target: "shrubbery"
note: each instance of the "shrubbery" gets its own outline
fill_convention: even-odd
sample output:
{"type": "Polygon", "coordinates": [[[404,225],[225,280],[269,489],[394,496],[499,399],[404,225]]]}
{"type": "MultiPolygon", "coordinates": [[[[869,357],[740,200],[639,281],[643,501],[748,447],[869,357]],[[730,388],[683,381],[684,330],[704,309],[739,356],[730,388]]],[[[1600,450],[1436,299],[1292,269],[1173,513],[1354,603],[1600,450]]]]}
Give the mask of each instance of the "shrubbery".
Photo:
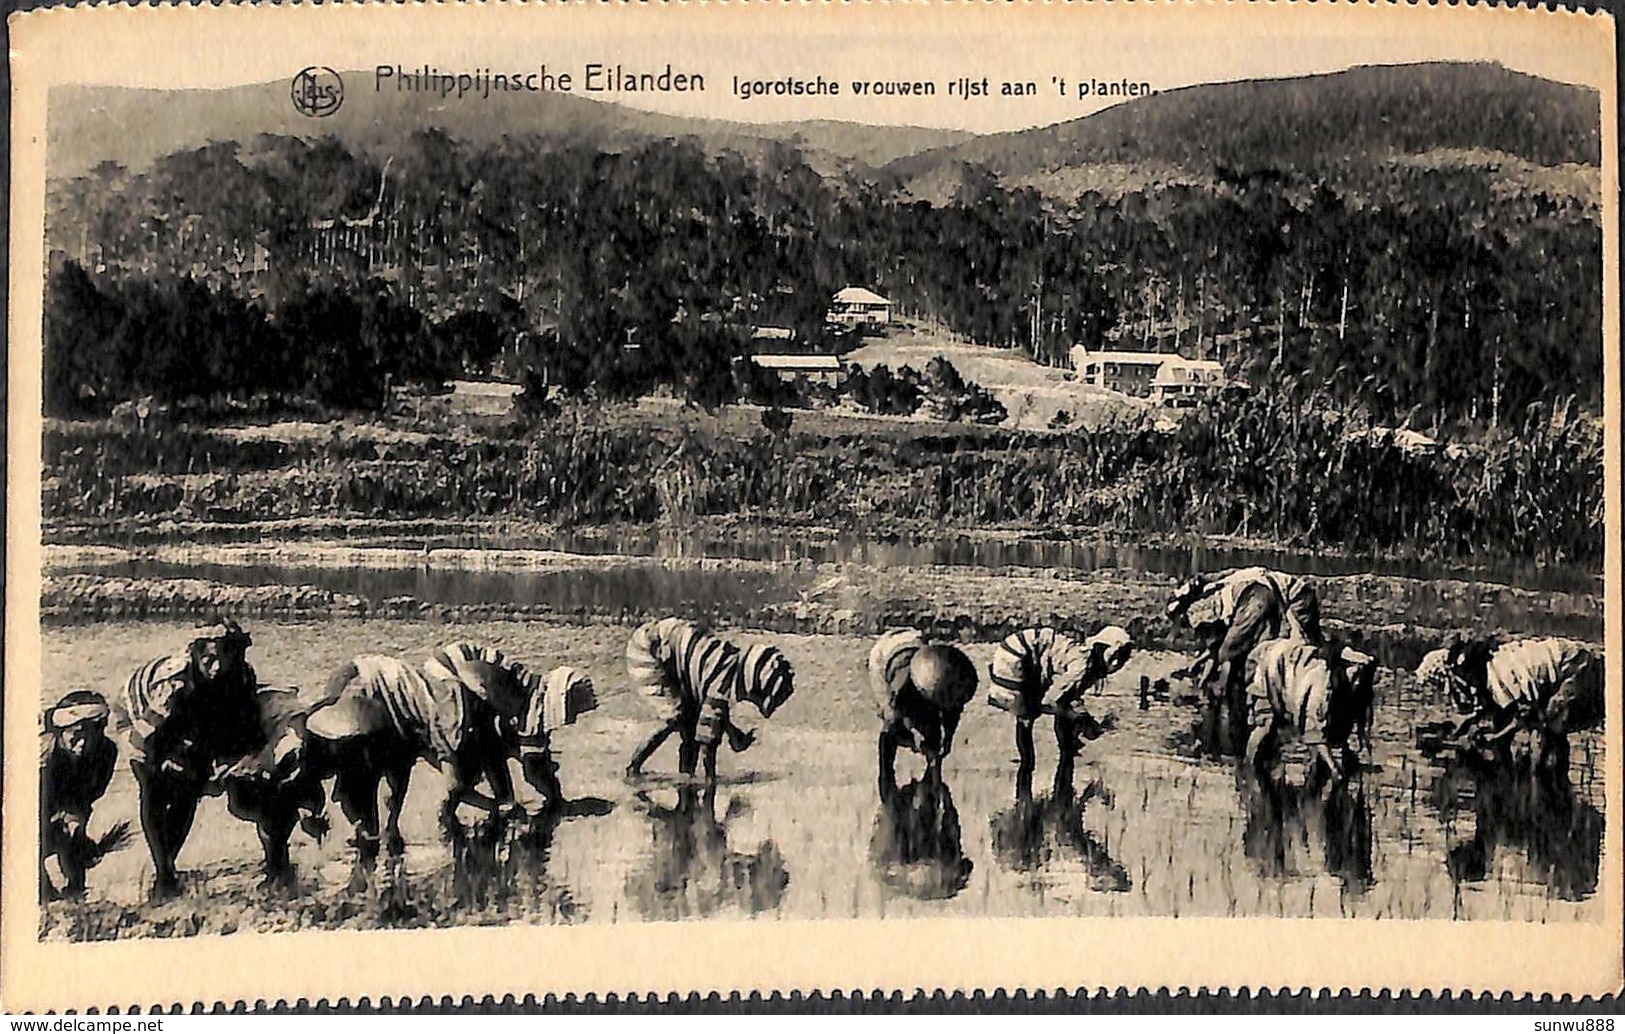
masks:
{"type": "Polygon", "coordinates": [[[1531,408],[1518,430],[1457,451],[1408,452],[1386,434],[1368,435],[1362,419],[1307,391],[1217,400],[1197,408],[1171,432],[1142,420],[1081,434],[1002,432],[910,438],[825,438],[784,428],[743,440],[644,427],[606,427],[590,412],[572,408],[537,417],[529,434],[517,439],[375,444],[351,437],[292,442],[236,441],[219,432],[176,429],[158,435],[103,425],[48,429],[45,515],[50,522],[73,522],[176,517],[241,520],[280,517],[454,518],[498,514],[552,523],[682,521],[714,514],[856,526],[871,520],[1251,536],[1304,547],[1396,551],[1441,558],[1480,555],[1595,565],[1603,551],[1603,432],[1599,423],[1564,406],[1531,408]]]}

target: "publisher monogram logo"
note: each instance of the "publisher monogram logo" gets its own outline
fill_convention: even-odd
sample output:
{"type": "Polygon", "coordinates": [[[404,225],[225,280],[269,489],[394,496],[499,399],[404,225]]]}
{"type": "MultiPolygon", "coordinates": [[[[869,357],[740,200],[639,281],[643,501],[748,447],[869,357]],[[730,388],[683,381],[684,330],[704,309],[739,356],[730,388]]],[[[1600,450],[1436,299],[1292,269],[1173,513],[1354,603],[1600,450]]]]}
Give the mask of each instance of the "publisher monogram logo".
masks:
{"type": "Polygon", "coordinates": [[[337,72],[329,68],[318,66],[310,66],[301,71],[292,79],[291,96],[294,107],[302,114],[309,117],[318,118],[330,116],[338,110],[344,100],[344,87],[342,79],[337,72]]]}

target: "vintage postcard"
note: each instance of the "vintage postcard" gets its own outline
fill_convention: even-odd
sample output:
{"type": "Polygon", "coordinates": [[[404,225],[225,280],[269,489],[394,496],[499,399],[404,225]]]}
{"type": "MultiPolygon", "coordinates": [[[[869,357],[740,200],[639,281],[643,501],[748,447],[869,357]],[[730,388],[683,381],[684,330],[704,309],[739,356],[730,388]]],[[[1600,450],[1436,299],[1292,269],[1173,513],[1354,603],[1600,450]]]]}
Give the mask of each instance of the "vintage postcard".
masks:
{"type": "Polygon", "coordinates": [[[393,996],[697,991],[1299,988],[1611,993],[1622,977],[1618,189],[1614,25],[1603,13],[1376,4],[746,3],[78,7],[14,15],[1,1005],[9,1010],[393,996]]]}

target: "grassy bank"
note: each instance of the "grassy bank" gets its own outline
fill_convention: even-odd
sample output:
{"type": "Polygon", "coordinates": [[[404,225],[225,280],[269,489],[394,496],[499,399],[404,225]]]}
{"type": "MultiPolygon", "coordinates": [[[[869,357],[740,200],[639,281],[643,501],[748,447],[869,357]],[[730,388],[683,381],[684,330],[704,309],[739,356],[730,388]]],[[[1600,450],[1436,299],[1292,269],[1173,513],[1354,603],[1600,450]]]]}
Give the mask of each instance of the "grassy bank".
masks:
{"type": "Polygon", "coordinates": [[[47,430],[44,511],[48,526],[91,526],[160,519],[228,524],[265,519],[449,520],[503,516],[567,526],[684,524],[724,516],[775,524],[818,524],[850,529],[914,521],[949,528],[1001,527],[1138,534],[1180,533],[1264,538],[1287,546],[1355,552],[1402,552],[1435,559],[1510,558],[1589,565],[1602,559],[1603,453],[1601,426],[1562,409],[1531,411],[1517,433],[1492,434],[1464,447],[1417,452],[1312,398],[1298,402],[1260,395],[1198,409],[1171,431],[1140,422],[1069,435],[999,432],[872,435],[717,433],[691,424],[603,423],[592,410],[476,434],[402,434],[365,425],[338,425],[321,435],[247,435],[228,429],[119,427],[108,423],[54,425],[47,430]]]}

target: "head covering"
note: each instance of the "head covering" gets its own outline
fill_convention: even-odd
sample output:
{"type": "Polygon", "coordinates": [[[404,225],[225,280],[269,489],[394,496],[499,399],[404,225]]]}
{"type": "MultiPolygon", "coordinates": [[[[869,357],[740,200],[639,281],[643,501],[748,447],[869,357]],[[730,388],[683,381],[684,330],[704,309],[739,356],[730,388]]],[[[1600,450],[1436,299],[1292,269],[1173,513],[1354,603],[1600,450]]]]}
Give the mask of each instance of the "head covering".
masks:
{"type": "Polygon", "coordinates": [[[914,653],[909,665],[909,676],[916,690],[930,703],[945,710],[959,711],[974,697],[978,682],[978,673],[976,667],[963,652],[953,646],[934,644],[922,647],[914,653]]]}
{"type": "Polygon", "coordinates": [[[1109,667],[1126,659],[1127,652],[1132,649],[1132,637],[1128,631],[1119,626],[1107,625],[1086,641],[1091,648],[1102,647],[1102,657],[1109,667]]]}
{"type": "Polygon", "coordinates": [[[194,647],[198,644],[218,640],[224,646],[245,649],[253,643],[251,637],[236,620],[228,617],[213,623],[199,626],[193,630],[190,642],[194,647]]]}
{"type": "Polygon", "coordinates": [[[793,671],[788,661],[777,647],[755,643],[745,650],[740,663],[738,698],[755,704],[764,716],[769,716],[786,702],[794,692],[793,671]]]}
{"type": "Polygon", "coordinates": [[[1450,649],[1446,647],[1431,651],[1423,657],[1415,672],[1416,679],[1423,684],[1442,686],[1448,684],[1450,671],[1449,662],[1450,649]]]}
{"type": "Polygon", "coordinates": [[[61,731],[85,722],[106,720],[111,712],[105,698],[89,690],[77,690],[66,694],[45,715],[46,727],[51,732],[61,731]]]}
{"type": "Polygon", "coordinates": [[[574,723],[579,716],[596,708],[598,704],[593,683],[590,677],[578,669],[566,665],[551,670],[546,678],[544,689],[543,723],[546,729],[551,730],[574,723]]]}
{"type": "Polygon", "coordinates": [[[1201,595],[1207,587],[1208,579],[1204,574],[1198,573],[1193,575],[1177,587],[1171,600],[1167,605],[1166,612],[1170,617],[1176,617],[1201,595]]]}

